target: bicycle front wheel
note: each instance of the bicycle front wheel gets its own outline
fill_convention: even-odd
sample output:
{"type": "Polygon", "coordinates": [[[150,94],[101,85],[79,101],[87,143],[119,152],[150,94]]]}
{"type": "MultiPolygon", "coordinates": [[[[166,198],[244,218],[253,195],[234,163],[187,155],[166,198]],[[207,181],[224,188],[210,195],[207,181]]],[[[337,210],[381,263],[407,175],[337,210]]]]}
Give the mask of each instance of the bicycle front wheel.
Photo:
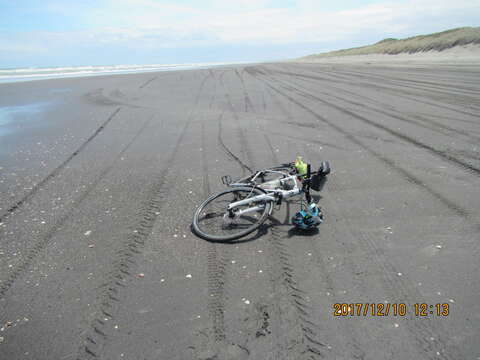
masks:
{"type": "Polygon", "coordinates": [[[256,188],[250,187],[236,187],[212,196],[203,202],[195,212],[192,225],[193,230],[195,234],[205,239],[213,241],[227,241],[237,239],[247,235],[256,230],[267,218],[272,205],[271,201],[265,200],[252,202],[247,204],[235,207],[232,211],[228,211],[227,207],[231,203],[264,194],[264,192],[256,188]]]}

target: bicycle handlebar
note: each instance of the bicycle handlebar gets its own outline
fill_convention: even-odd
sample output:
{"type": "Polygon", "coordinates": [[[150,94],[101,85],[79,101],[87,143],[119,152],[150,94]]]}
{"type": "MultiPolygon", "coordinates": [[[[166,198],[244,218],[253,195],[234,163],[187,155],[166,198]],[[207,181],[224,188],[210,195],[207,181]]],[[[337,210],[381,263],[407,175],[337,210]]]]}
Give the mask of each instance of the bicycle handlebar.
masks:
{"type": "MultiPolygon", "coordinates": [[[[294,176],[296,173],[295,162],[291,162],[289,163],[285,163],[278,166],[268,168],[252,172],[252,174],[246,177],[239,179],[233,182],[248,181],[259,173],[269,171],[269,170],[274,171],[282,169],[290,169],[289,174],[294,176]]],[[[319,174],[319,171],[311,172],[311,165],[307,163],[307,173],[303,175],[298,175],[299,178],[303,178],[306,182],[312,178],[315,175],[319,174]]],[[[222,182],[227,185],[232,182],[230,176],[228,180],[226,178],[227,176],[222,177],[222,182]]]]}

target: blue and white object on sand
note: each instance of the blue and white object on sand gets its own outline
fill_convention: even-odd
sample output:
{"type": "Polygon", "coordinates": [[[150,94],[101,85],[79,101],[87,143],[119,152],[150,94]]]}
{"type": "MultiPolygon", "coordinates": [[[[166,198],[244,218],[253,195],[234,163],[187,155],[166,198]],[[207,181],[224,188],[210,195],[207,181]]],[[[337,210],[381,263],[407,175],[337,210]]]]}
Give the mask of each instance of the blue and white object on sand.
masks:
{"type": "Polygon", "coordinates": [[[304,230],[312,229],[320,225],[323,221],[323,215],[320,210],[315,203],[311,203],[306,210],[302,210],[296,213],[292,219],[292,223],[296,226],[294,227],[304,230]]]}

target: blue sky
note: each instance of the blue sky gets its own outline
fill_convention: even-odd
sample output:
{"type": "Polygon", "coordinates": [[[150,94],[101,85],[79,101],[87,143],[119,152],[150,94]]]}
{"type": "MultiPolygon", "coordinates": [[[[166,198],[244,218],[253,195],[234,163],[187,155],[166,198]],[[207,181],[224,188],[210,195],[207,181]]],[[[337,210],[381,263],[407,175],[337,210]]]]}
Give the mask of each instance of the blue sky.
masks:
{"type": "Polygon", "coordinates": [[[480,18],[480,0],[304,0],[232,0],[80,0],[74,1],[62,0],[0,0],[0,67],[136,64],[154,64],[233,61],[258,61],[284,59],[314,53],[369,44],[387,37],[404,37],[464,26],[477,26],[480,18]]]}

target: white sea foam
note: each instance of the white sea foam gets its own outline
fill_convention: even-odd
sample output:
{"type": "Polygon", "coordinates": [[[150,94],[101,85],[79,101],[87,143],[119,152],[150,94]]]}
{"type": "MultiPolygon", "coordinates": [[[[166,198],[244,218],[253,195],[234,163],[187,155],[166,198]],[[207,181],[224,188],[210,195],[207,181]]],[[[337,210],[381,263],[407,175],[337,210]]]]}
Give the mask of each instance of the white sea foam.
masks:
{"type": "Polygon", "coordinates": [[[36,67],[24,68],[0,69],[0,83],[5,82],[11,82],[68,77],[76,77],[98,75],[148,72],[182,70],[210,67],[233,64],[240,64],[238,63],[202,63],[180,64],[160,64],[138,65],[122,65],[100,66],[74,66],[54,67],[34,68],[36,67]]]}

